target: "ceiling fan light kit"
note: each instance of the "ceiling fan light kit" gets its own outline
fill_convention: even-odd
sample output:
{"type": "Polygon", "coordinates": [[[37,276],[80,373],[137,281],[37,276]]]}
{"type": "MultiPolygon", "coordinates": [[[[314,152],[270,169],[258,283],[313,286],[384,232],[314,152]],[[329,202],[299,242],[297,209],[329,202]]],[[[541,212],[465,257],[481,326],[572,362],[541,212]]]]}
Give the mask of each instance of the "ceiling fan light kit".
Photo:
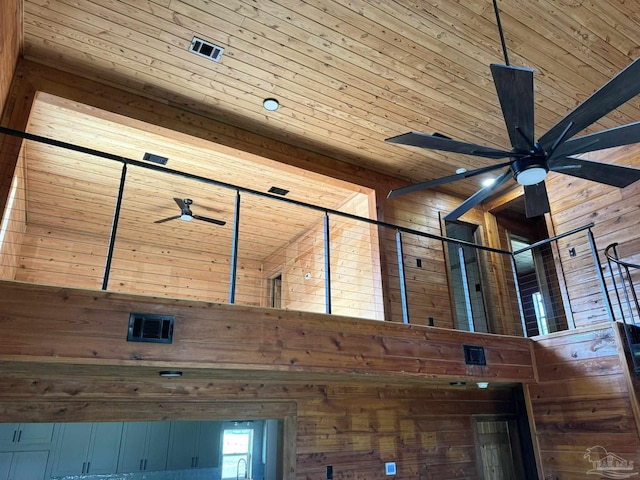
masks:
{"type": "Polygon", "coordinates": [[[510,151],[491,148],[455,140],[438,133],[431,135],[415,132],[410,132],[386,139],[387,142],[480,157],[493,160],[509,159],[509,161],[469,171],[457,169],[456,174],[410,185],[393,190],[388,194],[389,198],[435,187],[496,170],[505,169],[491,186],[486,186],[467,199],[452,212],[444,217],[448,220],[455,220],[486,199],[508,181],[513,180],[525,187],[525,206],[528,217],[541,215],[551,210],[544,180],[551,171],[616,187],[623,188],[640,179],[640,169],[631,167],[592,161],[574,157],[588,152],[625,145],[640,143],[640,122],[630,124],[575,138],[572,137],[640,93],[640,58],[636,60],[588,98],[535,141],[534,130],[534,103],[533,70],[510,65],[496,0],[493,1],[497,24],[506,65],[491,64],[490,68],[512,147],[510,151]]]}

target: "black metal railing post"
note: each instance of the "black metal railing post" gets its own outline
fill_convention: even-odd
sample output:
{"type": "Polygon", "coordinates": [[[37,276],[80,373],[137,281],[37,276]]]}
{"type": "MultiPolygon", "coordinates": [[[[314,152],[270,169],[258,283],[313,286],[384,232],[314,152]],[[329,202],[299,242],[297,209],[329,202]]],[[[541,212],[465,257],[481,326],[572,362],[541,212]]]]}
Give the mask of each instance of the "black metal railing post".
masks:
{"type": "Polygon", "coordinates": [[[526,338],[528,335],[521,293],[520,290],[520,286],[518,278],[516,262],[515,261],[515,255],[512,254],[510,258],[511,260],[511,265],[514,282],[515,291],[519,310],[523,332],[523,336],[526,338]]]}
{"type": "Polygon", "coordinates": [[[239,191],[236,191],[233,232],[232,241],[232,247],[230,269],[229,292],[229,299],[228,303],[232,304],[235,303],[237,276],[238,243],[240,218],[241,197],[239,191]]]}
{"type": "Polygon", "coordinates": [[[123,164],[118,193],[114,213],[110,235],[102,286],[102,290],[107,290],[113,256],[121,207],[127,171],[127,164],[123,164]]]}
{"type": "Polygon", "coordinates": [[[398,264],[399,275],[399,279],[401,298],[401,302],[403,318],[403,323],[409,324],[409,319],[408,302],[406,288],[406,279],[404,269],[403,248],[401,235],[401,231],[398,229],[396,232],[396,241],[398,264]]]}
{"type": "Polygon", "coordinates": [[[615,322],[613,311],[612,304],[608,293],[597,250],[595,239],[591,228],[588,228],[587,233],[596,272],[602,293],[604,305],[610,320],[615,322]]]}
{"type": "Polygon", "coordinates": [[[325,275],[325,313],[330,314],[332,309],[331,300],[331,287],[330,244],[329,217],[328,212],[325,212],[324,221],[324,253],[325,275]]]}
{"type": "Polygon", "coordinates": [[[458,250],[458,254],[459,258],[462,281],[465,303],[465,308],[467,316],[469,329],[470,332],[474,332],[475,328],[473,316],[473,312],[470,293],[468,282],[463,246],[459,245],[458,250]]]}

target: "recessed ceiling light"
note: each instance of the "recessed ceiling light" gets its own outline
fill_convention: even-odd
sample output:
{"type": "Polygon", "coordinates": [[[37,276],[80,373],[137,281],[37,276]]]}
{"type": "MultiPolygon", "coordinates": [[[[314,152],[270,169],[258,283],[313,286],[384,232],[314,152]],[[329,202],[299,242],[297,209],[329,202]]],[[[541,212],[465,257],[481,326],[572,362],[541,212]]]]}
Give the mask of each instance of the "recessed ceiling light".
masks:
{"type": "Polygon", "coordinates": [[[271,111],[276,111],[279,107],[279,103],[277,99],[272,98],[268,98],[263,101],[263,106],[266,110],[271,111]]]}
{"type": "Polygon", "coordinates": [[[458,174],[462,174],[467,172],[467,169],[463,167],[456,169],[455,173],[458,174]]]}
{"type": "Polygon", "coordinates": [[[495,178],[487,178],[482,182],[482,186],[485,187],[489,187],[495,183],[495,178]]]}

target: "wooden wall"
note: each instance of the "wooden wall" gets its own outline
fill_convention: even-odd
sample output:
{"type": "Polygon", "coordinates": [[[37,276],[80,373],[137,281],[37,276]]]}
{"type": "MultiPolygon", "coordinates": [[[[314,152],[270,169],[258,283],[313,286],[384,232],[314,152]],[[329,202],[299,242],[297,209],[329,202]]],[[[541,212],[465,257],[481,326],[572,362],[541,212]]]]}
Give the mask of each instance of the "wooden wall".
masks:
{"type": "MultiPolygon", "coordinates": [[[[4,421],[64,421],[201,418],[213,410],[252,416],[273,415],[273,404],[296,403],[295,478],[322,479],[327,465],[333,465],[335,478],[383,478],[384,461],[397,461],[399,478],[478,478],[472,425],[473,415],[512,414],[516,409],[510,384],[534,381],[530,340],[452,331],[434,328],[267,309],[185,301],[0,282],[2,344],[0,363],[8,374],[0,382],[0,414],[4,421]],[[130,311],[176,315],[174,344],[166,345],[125,342],[127,324],[130,311]],[[487,367],[465,365],[461,344],[483,345],[487,356],[487,367]],[[157,377],[158,370],[169,368],[186,371],[181,379],[166,381],[157,377]],[[473,382],[483,379],[493,384],[488,390],[477,389],[473,382]],[[467,380],[468,387],[450,387],[450,380],[467,380]]],[[[286,408],[279,414],[291,416],[286,408]]]]}
{"type": "Polygon", "coordinates": [[[474,386],[458,387],[431,385],[374,384],[370,382],[344,381],[272,382],[268,380],[221,378],[187,370],[182,378],[170,380],[159,379],[155,370],[121,366],[117,375],[109,374],[94,366],[32,365],[27,372],[17,364],[3,364],[5,374],[0,380],[0,411],[3,421],[78,421],[264,418],[283,417],[292,419],[293,467],[296,475],[288,474],[285,479],[326,479],[326,466],[333,465],[334,479],[385,479],[384,462],[395,461],[399,472],[394,478],[411,480],[419,478],[479,480],[473,425],[473,415],[507,415],[517,413],[510,388],[478,389],[474,386]]]}
{"type": "MultiPolygon", "coordinates": [[[[380,320],[384,319],[382,308],[382,300],[377,230],[368,224],[342,217],[331,215],[329,219],[331,298],[331,310],[333,314],[380,320]]],[[[316,212],[317,219],[313,226],[265,259],[262,266],[266,282],[280,273],[282,279],[282,308],[311,312],[325,313],[326,309],[324,222],[324,215],[316,212]]],[[[354,194],[355,195],[337,210],[364,217],[368,217],[369,199],[363,194],[354,194]]]]}
{"type": "Polygon", "coordinates": [[[24,241],[24,235],[26,228],[26,184],[24,172],[25,165],[24,158],[24,147],[16,165],[16,170],[21,173],[13,177],[8,200],[7,205],[0,220],[0,278],[5,279],[15,279],[19,264],[18,256],[24,241]]]}
{"type": "Polygon", "coordinates": [[[622,348],[621,340],[614,329],[616,325],[608,322],[585,327],[579,331],[560,332],[545,338],[535,339],[534,350],[538,374],[538,383],[526,386],[532,413],[532,428],[540,450],[540,458],[544,479],[584,479],[592,467],[585,455],[590,447],[600,446],[634,464],[636,468],[629,473],[638,472],[640,464],[640,436],[637,398],[630,386],[629,368],[619,353],[622,348]]]}
{"type": "Polygon", "coordinates": [[[6,99],[8,95],[20,52],[22,37],[21,13],[22,3],[20,0],[2,0],[1,6],[2,12],[0,20],[0,113],[3,111],[6,99]]]}
{"type": "MultiPolygon", "coordinates": [[[[640,181],[624,189],[605,186],[565,175],[552,175],[548,183],[549,195],[552,207],[552,217],[555,233],[561,233],[587,224],[594,223],[593,231],[597,244],[600,260],[604,268],[604,274],[611,290],[608,268],[603,253],[604,249],[611,243],[617,242],[623,245],[640,239],[637,210],[640,199],[640,181]]],[[[574,319],[577,327],[608,319],[589,253],[589,247],[585,236],[560,241],[559,250],[561,256],[574,319]],[[575,246],[578,255],[574,258],[569,257],[568,250],[575,246]]],[[[640,168],[640,153],[636,146],[618,148],[589,154],[584,158],[640,168]]]]}
{"type": "MultiPolygon", "coordinates": [[[[9,100],[10,92],[22,45],[22,0],[2,0],[0,7],[1,12],[0,19],[0,118],[2,118],[9,100]]],[[[17,157],[20,145],[8,146],[15,143],[0,135],[0,205],[4,206],[10,190],[15,163],[6,164],[4,157],[8,155],[13,158],[17,157]]]]}

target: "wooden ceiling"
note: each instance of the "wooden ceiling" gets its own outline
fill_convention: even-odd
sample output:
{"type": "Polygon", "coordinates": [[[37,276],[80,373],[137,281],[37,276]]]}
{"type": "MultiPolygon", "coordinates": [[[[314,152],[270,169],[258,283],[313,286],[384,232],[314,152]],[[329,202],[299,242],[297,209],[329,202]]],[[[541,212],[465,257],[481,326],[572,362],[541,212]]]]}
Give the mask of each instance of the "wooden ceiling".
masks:
{"type": "MultiPolygon", "coordinates": [[[[453,173],[457,167],[474,168],[491,164],[491,160],[444,154],[384,143],[385,138],[411,130],[429,133],[436,131],[461,140],[507,149],[509,143],[488,64],[504,63],[491,0],[426,0],[422,1],[350,0],[24,0],[24,57],[146,95],[158,97],[234,125],[399,178],[416,181],[453,173]],[[219,64],[187,51],[194,34],[225,48],[219,64]],[[275,96],[281,103],[279,111],[269,113],[262,108],[263,99],[275,96]]],[[[538,136],[629,63],[640,53],[640,14],[634,3],[622,0],[503,0],[499,2],[511,64],[535,69],[536,132],[538,136]]],[[[640,120],[640,102],[637,97],[593,126],[594,131],[640,120]]],[[[465,195],[472,192],[480,180],[456,187],[465,195]]]]}

